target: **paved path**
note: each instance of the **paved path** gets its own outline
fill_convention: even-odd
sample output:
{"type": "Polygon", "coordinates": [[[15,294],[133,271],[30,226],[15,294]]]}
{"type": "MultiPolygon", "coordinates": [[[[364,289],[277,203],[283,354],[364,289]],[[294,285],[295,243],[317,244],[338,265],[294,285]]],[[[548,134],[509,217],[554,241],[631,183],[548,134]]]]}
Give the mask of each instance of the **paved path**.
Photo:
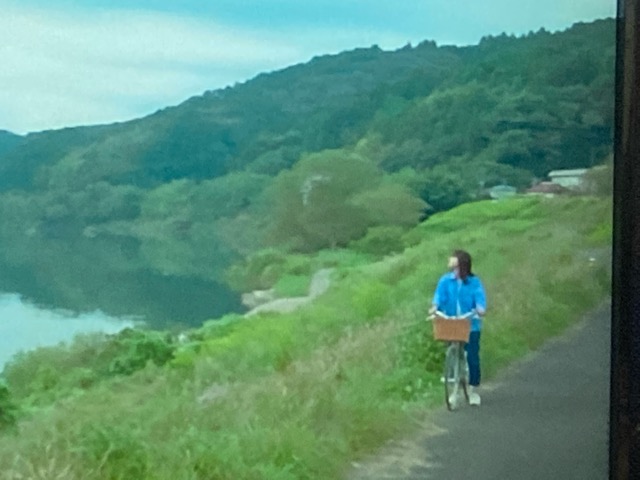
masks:
{"type": "Polygon", "coordinates": [[[517,480],[603,480],[608,478],[609,351],[610,325],[609,305],[605,305],[587,316],[584,321],[559,338],[550,341],[535,353],[513,366],[484,387],[481,408],[467,407],[452,413],[443,410],[434,415],[433,423],[424,427],[425,434],[413,439],[404,439],[392,444],[374,461],[358,466],[347,477],[351,479],[420,480],[426,479],[517,480]]]}

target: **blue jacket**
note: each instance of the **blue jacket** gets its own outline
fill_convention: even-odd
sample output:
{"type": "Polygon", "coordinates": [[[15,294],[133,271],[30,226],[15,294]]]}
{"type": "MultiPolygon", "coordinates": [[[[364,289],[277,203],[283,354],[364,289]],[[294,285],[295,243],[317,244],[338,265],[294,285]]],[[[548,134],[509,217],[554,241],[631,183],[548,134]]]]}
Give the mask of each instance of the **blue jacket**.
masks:
{"type": "MultiPolygon", "coordinates": [[[[479,277],[473,275],[468,277],[466,283],[456,278],[454,273],[447,273],[440,278],[436,288],[433,300],[433,304],[439,310],[449,316],[463,315],[478,307],[486,311],[486,297],[484,289],[479,277]]],[[[477,315],[473,315],[471,322],[471,331],[480,331],[482,326],[482,320],[477,315]]]]}

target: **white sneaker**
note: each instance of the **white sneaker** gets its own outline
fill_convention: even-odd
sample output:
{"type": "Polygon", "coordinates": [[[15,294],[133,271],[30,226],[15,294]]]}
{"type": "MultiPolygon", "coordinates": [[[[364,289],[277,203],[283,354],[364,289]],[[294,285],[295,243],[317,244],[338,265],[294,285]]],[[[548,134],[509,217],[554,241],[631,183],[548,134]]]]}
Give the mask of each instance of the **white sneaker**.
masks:
{"type": "Polygon", "coordinates": [[[457,399],[458,399],[457,395],[452,394],[452,395],[449,396],[449,404],[451,408],[456,408],[457,404],[457,399]]]}
{"type": "Polygon", "coordinates": [[[469,393],[469,405],[474,406],[480,406],[481,402],[481,399],[478,393],[472,389],[469,393]]]}

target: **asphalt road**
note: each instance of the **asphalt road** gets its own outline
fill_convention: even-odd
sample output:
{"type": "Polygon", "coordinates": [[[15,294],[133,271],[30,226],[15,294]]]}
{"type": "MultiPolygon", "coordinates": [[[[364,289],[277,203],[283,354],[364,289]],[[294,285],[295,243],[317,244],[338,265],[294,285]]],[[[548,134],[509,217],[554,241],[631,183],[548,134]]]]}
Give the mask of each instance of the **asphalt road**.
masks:
{"type": "Polygon", "coordinates": [[[381,457],[369,464],[357,465],[348,477],[352,479],[419,480],[427,479],[516,480],[599,480],[608,478],[608,440],[610,340],[610,306],[606,305],[587,316],[581,323],[558,338],[551,340],[537,351],[507,370],[485,386],[480,407],[466,406],[455,412],[439,411],[424,430],[430,432],[410,440],[405,439],[381,453],[381,457]]]}

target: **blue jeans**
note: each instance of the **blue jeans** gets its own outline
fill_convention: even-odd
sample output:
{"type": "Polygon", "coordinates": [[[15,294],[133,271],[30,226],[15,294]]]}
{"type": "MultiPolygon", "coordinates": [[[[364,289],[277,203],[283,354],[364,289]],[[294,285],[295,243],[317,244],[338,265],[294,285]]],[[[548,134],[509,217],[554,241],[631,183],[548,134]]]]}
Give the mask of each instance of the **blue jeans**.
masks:
{"type": "Polygon", "coordinates": [[[469,341],[465,346],[465,350],[467,353],[467,358],[469,369],[469,385],[474,386],[479,386],[481,377],[479,352],[480,348],[480,331],[471,331],[469,341]]]}

